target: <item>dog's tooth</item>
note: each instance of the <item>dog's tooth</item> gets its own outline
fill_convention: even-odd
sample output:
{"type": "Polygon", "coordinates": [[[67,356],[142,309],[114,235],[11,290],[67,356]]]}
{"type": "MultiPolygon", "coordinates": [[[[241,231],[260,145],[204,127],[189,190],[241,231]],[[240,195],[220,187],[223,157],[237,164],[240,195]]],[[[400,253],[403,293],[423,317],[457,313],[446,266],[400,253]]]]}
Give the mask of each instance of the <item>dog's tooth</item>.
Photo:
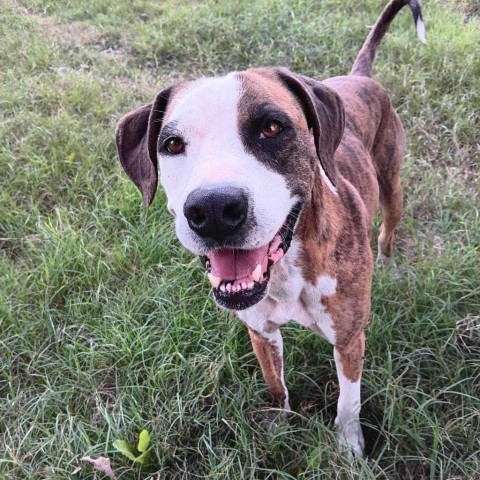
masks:
{"type": "Polygon", "coordinates": [[[262,274],[262,269],[261,264],[258,264],[255,269],[252,273],[252,276],[255,281],[258,282],[260,281],[262,274]]]}
{"type": "Polygon", "coordinates": [[[218,288],[222,280],[221,278],[214,275],[210,273],[207,274],[207,275],[213,288],[218,288]]]}
{"type": "Polygon", "coordinates": [[[227,291],[227,292],[231,292],[232,290],[232,285],[231,283],[227,283],[225,287],[227,291]]]}
{"type": "Polygon", "coordinates": [[[220,287],[219,287],[222,292],[225,292],[226,290],[225,284],[221,284],[220,287]]]}
{"type": "Polygon", "coordinates": [[[246,288],[247,290],[247,284],[246,282],[242,282],[241,287],[241,288],[245,290],[246,288]]]}
{"type": "Polygon", "coordinates": [[[247,286],[248,289],[252,289],[254,286],[254,282],[252,281],[248,283],[247,286]]]}

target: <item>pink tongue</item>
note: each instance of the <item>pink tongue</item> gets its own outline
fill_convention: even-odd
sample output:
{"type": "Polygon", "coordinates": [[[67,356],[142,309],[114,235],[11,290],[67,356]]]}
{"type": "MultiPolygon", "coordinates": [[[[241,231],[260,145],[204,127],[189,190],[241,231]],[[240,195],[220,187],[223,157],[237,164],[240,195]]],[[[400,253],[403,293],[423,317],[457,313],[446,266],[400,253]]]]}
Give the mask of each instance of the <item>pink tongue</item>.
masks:
{"type": "Polygon", "coordinates": [[[262,262],[268,253],[268,245],[253,250],[221,249],[210,253],[208,257],[212,268],[212,274],[226,280],[240,279],[249,276],[258,264],[262,262]]]}

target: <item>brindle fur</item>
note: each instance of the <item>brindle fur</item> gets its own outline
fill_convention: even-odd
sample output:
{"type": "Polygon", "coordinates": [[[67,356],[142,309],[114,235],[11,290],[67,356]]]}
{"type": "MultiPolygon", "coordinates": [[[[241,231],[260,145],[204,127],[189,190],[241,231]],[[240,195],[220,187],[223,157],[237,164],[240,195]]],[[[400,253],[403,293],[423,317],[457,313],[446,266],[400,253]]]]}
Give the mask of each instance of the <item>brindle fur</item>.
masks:
{"type": "Polygon", "coordinates": [[[273,342],[261,335],[253,329],[249,328],[248,329],[249,334],[254,352],[260,364],[264,378],[268,386],[269,393],[275,398],[282,402],[284,401],[286,396],[285,389],[282,380],[283,358],[279,354],[278,349],[273,342]]]}
{"type": "MultiPolygon", "coordinates": [[[[309,130],[308,118],[301,103],[296,95],[283,86],[283,70],[262,68],[249,70],[241,74],[245,85],[245,92],[240,103],[239,128],[250,121],[249,109],[263,101],[267,100],[290,114],[296,124],[296,137],[289,140],[284,149],[275,152],[276,163],[269,162],[268,154],[263,161],[286,177],[292,192],[301,194],[306,203],[297,228],[296,237],[302,240],[303,251],[299,261],[305,280],[314,285],[322,274],[338,280],[336,294],[321,301],[332,318],[337,336],[336,346],[340,353],[346,352],[346,363],[361,364],[355,354],[363,356],[364,342],[363,330],[368,321],[370,309],[370,297],[373,262],[370,244],[372,221],[380,200],[383,219],[380,246],[384,255],[390,256],[393,231],[400,218],[401,212],[400,166],[404,150],[404,137],[402,125],[392,108],[388,95],[378,83],[366,77],[349,75],[320,82],[297,76],[311,92],[322,92],[322,97],[340,98],[343,104],[342,113],[331,110],[328,122],[320,126],[334,138],[343,135],[334,156],[336,195],[323,182],[317,165],[318,159],[308,140],[309,130]],[[345,111],[345,129],[331,119],[342,116],[345,111]]],[[[360,369],[345,364],[344,368],[351,381],[358,380],[360,369]]]]}

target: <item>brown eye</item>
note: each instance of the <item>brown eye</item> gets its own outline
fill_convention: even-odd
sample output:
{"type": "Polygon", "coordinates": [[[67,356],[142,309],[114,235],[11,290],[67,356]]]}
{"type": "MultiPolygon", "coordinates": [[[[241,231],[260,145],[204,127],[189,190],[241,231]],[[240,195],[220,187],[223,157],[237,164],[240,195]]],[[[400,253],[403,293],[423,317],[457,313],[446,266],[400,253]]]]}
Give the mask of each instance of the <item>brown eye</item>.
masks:
{"type": "Polygon", "coordinates": [[[279,122],[275,120],[267,120],[264,125],[261,132],[260,138],[272,138],[277,136],[283,129],[283,125],[279,122]]]}
{"type": "Polygon", "coordinates": [[[165,143],[165,147],[168,152],[172,154],[179,154],[183,152],[185,148],[185,144],[184,143],[180,138],[176,137],[172,137],[168,139],[167,139],[165,143]]]}

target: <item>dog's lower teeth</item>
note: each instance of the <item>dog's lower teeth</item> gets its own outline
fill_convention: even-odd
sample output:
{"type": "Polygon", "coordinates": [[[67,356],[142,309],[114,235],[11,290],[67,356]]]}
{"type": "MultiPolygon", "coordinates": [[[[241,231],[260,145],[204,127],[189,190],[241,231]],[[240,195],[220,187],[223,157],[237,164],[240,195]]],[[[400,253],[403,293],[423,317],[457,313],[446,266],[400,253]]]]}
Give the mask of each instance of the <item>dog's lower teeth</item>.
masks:
{"type": "Polygon", "coordinates": [[[262,270],[262,264],[258,263],[251,275],[250,279],[249,277],[242,280],[232,280],[228,281],[214,275],[210,272],[207,272],[208,278],[213,288],[222,292],[223,293],[233,293],[246,292],[255,288],[255,283],[260,283],[265,280],[266,276],[262,270]]]}
{"type": "MultiPolygon", "coordinates": [[[[255,285],[254,281],[246,281],[246,280],[239,282],[240,281],[235,281],[227,283],[223,280],[220,279],[218,286],[213,288],[219,289],[223,293],[227,292],[230,293],[236,293],[244,291],[252,290],[255,285]]],[[[213,282],[217,277],[212,280],[209,274],[209,278],[213,286],[213,282]]]]}

